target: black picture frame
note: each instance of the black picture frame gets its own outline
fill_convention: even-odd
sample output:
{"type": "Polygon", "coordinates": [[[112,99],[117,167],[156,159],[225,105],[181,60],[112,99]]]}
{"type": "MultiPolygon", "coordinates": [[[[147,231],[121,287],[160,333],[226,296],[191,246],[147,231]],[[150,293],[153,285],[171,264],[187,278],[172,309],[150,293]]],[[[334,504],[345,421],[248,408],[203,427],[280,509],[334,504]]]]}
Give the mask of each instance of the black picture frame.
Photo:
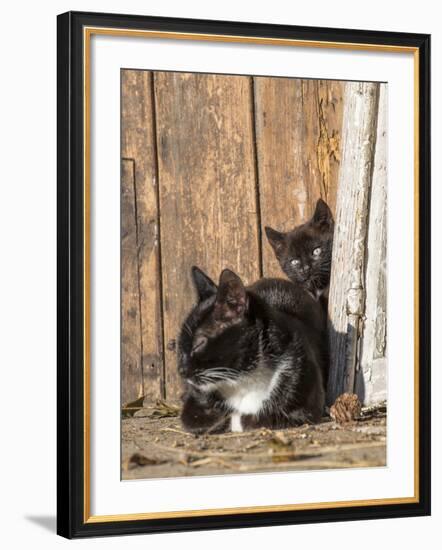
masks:
{"type": "Polygon", "coordinates": [[[57,477],[57,533],[67,538],[263,526],[430,515],[430,249],[430,35],[417,34],[216,21],[183,19],[95,13],[69,12],[58,16],[57,101],[58,160],[57,173],[58,184],[57,261],[58,278],[57,299],[58,326],[57,333],[57,450],[58,458],[57,477]],[[419,146],[419,221],[418,232],[419,308],[418,312],[419,348],[419,439],[418,498],[415,502],[300,510],[132,520],[88,521],[85,512],[85,473],[84,404],[88,397],[84,382],[84,326],[85,322],[84,299],[85,247],[84,235],[85,213],[84,176],[84,49],[83,32],[85,27],[101,27],[191,33],[333,42],[344,44],[384,45],[413,48],[418,56],[419,116],[418,138],[419,146]]]}

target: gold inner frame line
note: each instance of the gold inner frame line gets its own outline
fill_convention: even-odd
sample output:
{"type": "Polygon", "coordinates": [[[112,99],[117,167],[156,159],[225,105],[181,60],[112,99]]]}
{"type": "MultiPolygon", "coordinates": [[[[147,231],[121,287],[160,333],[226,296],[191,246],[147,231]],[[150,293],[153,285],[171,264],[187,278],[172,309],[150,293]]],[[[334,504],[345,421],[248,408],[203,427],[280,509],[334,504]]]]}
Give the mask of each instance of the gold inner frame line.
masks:
{"type": "Polygon", "coordinates": [[[84,363],[84,455],[84,496],[83,507],[85,523],[92,523],[209,516],[220,515],[309,510],[355,506],[387,505],[415,503],[419,501],[419,313],[419,212],[418,208],[419,200],[419,51],[417,47],[322,41],[253,37],[196,33],[189,33],[96,27],[83,27],[83,50],[84,150],[83,166],[84,170],[84,363]],[[345,501],[258,506],[197,510],[121,514],[96,516],[91,515],[90,504],[91,498],[90,467],[90,271],[90,95],[90,50],[91,36],[95,35],[104,35],[235,43],[243,43],[311,48],[357,50],[398,53],[412,53],[414,64],[414,255],[414,448],[414,495],[409,497],[345,501]]]}

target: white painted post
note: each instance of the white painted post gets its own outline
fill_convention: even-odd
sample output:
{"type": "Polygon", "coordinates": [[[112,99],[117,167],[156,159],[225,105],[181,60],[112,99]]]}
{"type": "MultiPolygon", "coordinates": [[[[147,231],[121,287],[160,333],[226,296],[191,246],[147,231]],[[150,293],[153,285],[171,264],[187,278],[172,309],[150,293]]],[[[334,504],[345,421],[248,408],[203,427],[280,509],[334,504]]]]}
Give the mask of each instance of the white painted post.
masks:
{"type": "Polygon", "coordinates": [[[329,330],[330,366],[327,399],[330,405],[341,392],[354,392],[358,342],[361,330],[365,304],[365,257],[368,223],[368,215],[376,142],[376,135],[378,112],[379,84],[373,83],[351,82],[346,85],[344,100],[342,150],[337,199],[331,280],[329,298],[329,330]]]}
{"type": "Polygon", "coordinates": [[[360,355],[357,368],[355,391],[366,404],[371,404],[387,399],[386,336],[386,239],[387,182],[387,84],[380,84],[378,125],[370,205],[367,245],[367,258],[365,276],[366,299],[364,319],[364,327],[361,338],[360,349],[360,355]]]}

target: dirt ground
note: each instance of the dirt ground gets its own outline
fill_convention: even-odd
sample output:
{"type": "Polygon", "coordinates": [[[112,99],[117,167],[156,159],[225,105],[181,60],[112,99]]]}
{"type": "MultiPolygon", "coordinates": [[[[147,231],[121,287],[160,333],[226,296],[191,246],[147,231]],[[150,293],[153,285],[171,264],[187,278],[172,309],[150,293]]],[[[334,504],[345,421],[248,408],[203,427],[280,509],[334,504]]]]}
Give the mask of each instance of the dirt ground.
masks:
{"type": "Polygon", "coordinates": [[[308,425],[277,431],[262,429],[241,433],[195,436],[183,431],[179,418],[179,408],[159,402],[155,405],[137,409],[133,416],[122,416],[122,480],[160,478],[276,471],[364,467],[378,467],[386,465],[386,404],[362,409],[362,417],[355,422],[339,425],[326,416],[318,425],[308,425]]]}

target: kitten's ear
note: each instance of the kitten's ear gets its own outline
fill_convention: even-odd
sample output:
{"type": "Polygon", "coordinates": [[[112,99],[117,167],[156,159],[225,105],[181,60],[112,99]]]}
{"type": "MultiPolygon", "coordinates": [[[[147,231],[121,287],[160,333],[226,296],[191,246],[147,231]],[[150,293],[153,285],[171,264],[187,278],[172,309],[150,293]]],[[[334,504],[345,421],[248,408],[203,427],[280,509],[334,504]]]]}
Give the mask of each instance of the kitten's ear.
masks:
{"type": "Polygon", "coordinates": [[[225,321],[238,319],[243,316],[247,308],[248,300],[246,290],[242,281],[237,275],[228,269],[224,269],[220,275],[219,284],[215,305],[215,315],[217,318],[225,321]]]}
{"type": "Polygon", "coordinates": [[[202,301],[217,293],[217,287],[215,283],[201,270],[198,267],[194,266],[191,268],[193,282],[198,295],[199,300],[202,301]]]}
{"type": "Polygon", "coordinates": [[[286,246],[285,234],[277,231],[269,227],[265,227],[265,231],[269,242],[272,247],[277,254],[284,250],[286,246]]]}
{"type": "Polygon", "coordinates": [[[331,211],[325,201],[324,202],[321,198],[317,200],[315,211],[312,218],[312,222],[317,226],[322,229],[332,229],[334,224],[333,216],[331,211]]]}

